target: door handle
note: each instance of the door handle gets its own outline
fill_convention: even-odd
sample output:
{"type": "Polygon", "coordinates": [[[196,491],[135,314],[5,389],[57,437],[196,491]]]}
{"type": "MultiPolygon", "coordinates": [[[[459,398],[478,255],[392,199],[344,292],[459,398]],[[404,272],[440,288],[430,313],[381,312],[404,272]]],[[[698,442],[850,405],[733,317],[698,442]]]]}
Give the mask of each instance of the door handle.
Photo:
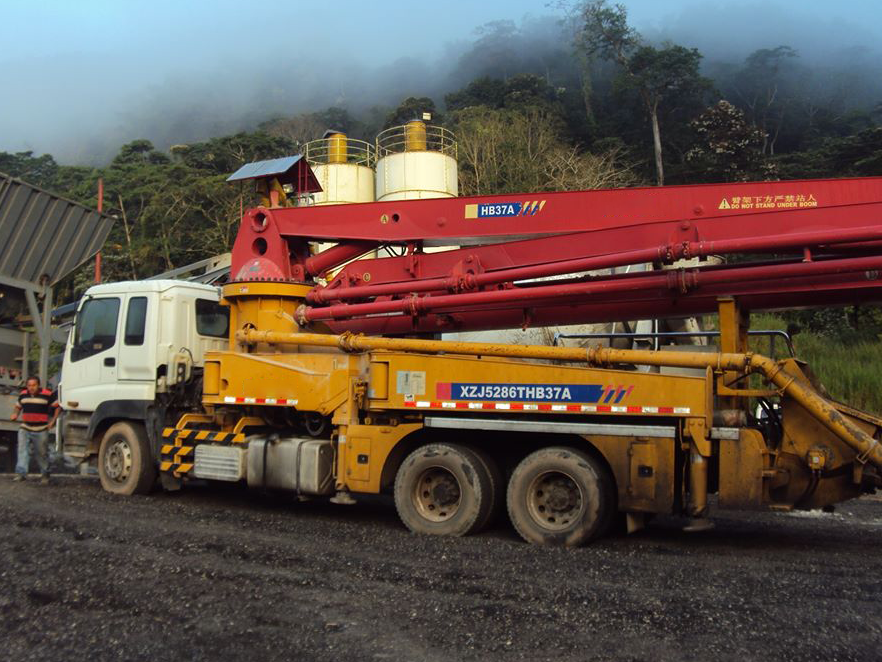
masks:
{"type": "Polygon", "coordinates": [[[103,360],[104,366],[111,367],[112,367],[116,365],[116,361],[114,357],[108,357],[103,360]]]}

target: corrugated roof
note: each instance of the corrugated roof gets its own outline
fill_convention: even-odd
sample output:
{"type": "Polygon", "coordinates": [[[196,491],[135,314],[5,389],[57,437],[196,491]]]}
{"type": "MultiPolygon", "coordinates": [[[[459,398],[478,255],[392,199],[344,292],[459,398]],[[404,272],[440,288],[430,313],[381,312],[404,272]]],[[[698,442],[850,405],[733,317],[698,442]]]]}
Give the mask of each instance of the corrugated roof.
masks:
{"type": "Polygon", "coordinates": [[[243,165],[234,173],[228,177],[226,181],[230,182],[267,176],[277,175],[286,173],[303,157],[300,155],[285,157],[248,163],[243,165]]]}
{"type": "Polygon", "coordinates": [[[50,284],[54,284],[93,256],[99,251],[111,229],[114,219],[78,203],[65,199],[0,172],[0,275],[38,284],[42,276],[48,276],[50,284]]]}
{"type": "Polygon", "coordinates": [[[226,181],[231,182],[267,177],[274,177],[284,184],[289,184],[293,187],[295,194],[318,192],[322,189],[311,168],[301,154],[285,157],[248,163],[239,168],[236,172],[229,176],[226,181]]]}

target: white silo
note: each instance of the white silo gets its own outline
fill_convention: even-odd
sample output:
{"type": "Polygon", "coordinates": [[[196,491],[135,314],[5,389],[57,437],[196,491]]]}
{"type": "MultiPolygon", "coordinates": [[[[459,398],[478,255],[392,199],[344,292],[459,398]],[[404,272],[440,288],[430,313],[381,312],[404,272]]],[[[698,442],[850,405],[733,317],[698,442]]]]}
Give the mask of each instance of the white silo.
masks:
{"type": "MultiPolygon", "coordinates": [[[[323,190],[312,195],[311,204],[318,205],[329,205],[374,202],[374,186],[376,155],[375,146],[364,141],[350,138],[342,131],[328,130],[321,139],[313,140],[303,145],[302,152],[323,190]]],[[[320,251],[330,248],[335,243],[321,242],[314,245],[315,250],[320,251]]],[[[364,257],[376,257],[376,252],[372,251],[364,257]]]]}
{"type": "Polygon", "coordinates": [[[439,126],[427,125],[424,121],[415,119],[402,126],[393,127],[380,133],[376,140],[377,153],[376,174],[376,200],[381,201],[457,197],[458,191],[456,141],[451,131],[439,126]]]}
{"type": "Polygon", "coordinates": [[[303,147],[303,153],[323,190],[313,195],[313,204],[324,205],[373,202],[376,155],[375,147],[367,142],[350,138],[342,131],[328,130],[322,138],[308,142],[303,147]]]}

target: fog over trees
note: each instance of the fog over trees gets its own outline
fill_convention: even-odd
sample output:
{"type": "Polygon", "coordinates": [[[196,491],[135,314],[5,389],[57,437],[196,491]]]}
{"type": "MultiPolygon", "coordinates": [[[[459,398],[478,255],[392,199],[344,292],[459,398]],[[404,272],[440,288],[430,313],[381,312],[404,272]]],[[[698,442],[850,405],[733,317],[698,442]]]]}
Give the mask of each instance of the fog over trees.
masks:
{"type": "MultiPolygon", "coordinates": [[[[0,170],[88,204],[94,204],[98,177],[105,179],[106,209],[119,217],[105,251],[105,273],[111,278],[140,278],[227,250],[235,236],[241,189],[224,184],[225,177],[245,162],[295,153],[330,127],[371,142],[379,131],[426,111],[458,136],[461,194],[549,191],[619,186],[882,174],[882,75],[869,47],[850,46],[844,34],[812,45],[796,14],[771,17],[779,23],[793,19],[796,32],[779,29],[773,36],[794,36],[795,42],[757,41],[757,34],[738,39],[738,16],[727,17],[734,30],[730,43],[703,43],[688,21],[638,30],[623,6],[593,1],[554,6],[555,15],[483,24],[468,40],[451,45],[441,63],[409,59],[378,68],[299,62],[296,67],[243,71],[232,66],[225,76],[207,74],[194,86],[175,78],[132,99],[119,123],[99,135],[71,130],[69,139],[81,141],[74,159],[64,147],[56,155],[27,150],[0,152],[0,170]],[[738,45],[756,47],[739,54],[738,45]]],[[[66,286],[70,297],[89,283],[88,267],[66,286]]]]}

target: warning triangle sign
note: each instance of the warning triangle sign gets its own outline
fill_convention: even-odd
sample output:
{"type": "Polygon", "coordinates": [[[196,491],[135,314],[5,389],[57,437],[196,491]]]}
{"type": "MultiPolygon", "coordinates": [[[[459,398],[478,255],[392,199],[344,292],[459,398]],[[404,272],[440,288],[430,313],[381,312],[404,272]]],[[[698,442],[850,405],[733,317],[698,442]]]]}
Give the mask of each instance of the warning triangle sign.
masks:
{"type": "Polygon", "coordinates": [[[723,198],[718,208],[721,209],[730,209],[731,207],[727,199],[723,198]]]}

